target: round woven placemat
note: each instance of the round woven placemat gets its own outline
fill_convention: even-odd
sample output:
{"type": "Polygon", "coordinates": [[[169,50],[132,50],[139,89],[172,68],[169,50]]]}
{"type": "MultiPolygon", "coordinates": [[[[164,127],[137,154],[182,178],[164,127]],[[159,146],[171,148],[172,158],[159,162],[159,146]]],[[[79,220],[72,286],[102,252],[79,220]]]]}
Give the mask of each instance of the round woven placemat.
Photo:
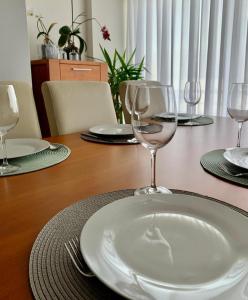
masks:
{"type": "Polygon", "coordinates": [[[206,116],[202,116],[200,117],[192,120],[192,123],[194,124],[190,124],[187,122],[178,122],[178,126],[198,126],[209,125],[213,123],[214,122],[212,118],[206,116]]]}
{"type": "Polygon", "coordinates": [[[225,150],[223,149],[218,149],[220,150],[215,150],[207,153],[202,156],[200,162],[204,169],[210,173],[220,178],[236,184],[248,187],[248,176],[240,177],[236,177],[228,174],[224,171],[221,169],[220,165],[224,165],[229,170],[237,173],[242,171],[244,172],[245,171],[235,166],[230,163],[224,158],[223,154],[225,150]]]}
{"type": "MultiPolygon", "coordinates": [[[[116,200],[133,195],[133,190],[123,190],[90,197],[87,199],[76,203],[66,208],[53,217],[44,227],[35,241],[31,252],[29,264],[29,280],[35,300],[41,300],[67,299],[74,300],[78,299],[87,300],[102,300],[125,299],[115,293],[107,287],[96,278],[88,278],[81,276],[74,266],[63,244],[75,236],[79,236],[84,225],[91,215],[104,206],[116,200]]],[[[248,215],[245,211],[222,202],[216,199],[211,198],[194,193],[176,190],[171,190],[176,193],[186,194],[203,197],[209,200],[218,202],[228,206],[245,215],[248,215]]]]}
{"type": "Polygon", "coordinates": [[[39,170],[55,165],[65,160],[70,155],[71,151],[67,146],[61,144],[54,144],[56,147],[56,145],[59,147],[56,149],[52,150],[49,148],[37,153],[30,155],[18,158],[12,159],[10,159],[8,163],[17,165],[20,167],[17,171],[7,174],[1,175],[0,173],[0,176],[8,176],[22,174],[39,170]]]}

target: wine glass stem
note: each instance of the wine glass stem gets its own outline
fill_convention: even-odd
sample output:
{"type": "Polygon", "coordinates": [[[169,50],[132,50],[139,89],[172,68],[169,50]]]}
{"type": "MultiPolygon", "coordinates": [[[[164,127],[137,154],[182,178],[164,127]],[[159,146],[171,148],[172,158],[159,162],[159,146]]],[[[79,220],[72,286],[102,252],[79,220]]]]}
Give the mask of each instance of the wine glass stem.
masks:
{"type": "Polygon", "coordinates": [[[151,156],[151,187],[155,189],[156,189],[156,156],[157,150],[150,150],[151,156]]]}
{"type": "Polygon", "coordinates": [[[237,147],[240,147],[241,138],[242,130],[243,122],[238,122],[238,136],[237,143],[237,147]]]}
{"type": "Polygon", "coordinates": [[[193,121],[193,105],[190,105],[190,120],[192,124],[193,121]]]}
{"type": "Polygon", "coordinates": [[[3,156],[2,166],[8,166],[7,156],[6,145],[6,140],[5,135],[1,135],[0,137],[2,150],[3,156]]]}

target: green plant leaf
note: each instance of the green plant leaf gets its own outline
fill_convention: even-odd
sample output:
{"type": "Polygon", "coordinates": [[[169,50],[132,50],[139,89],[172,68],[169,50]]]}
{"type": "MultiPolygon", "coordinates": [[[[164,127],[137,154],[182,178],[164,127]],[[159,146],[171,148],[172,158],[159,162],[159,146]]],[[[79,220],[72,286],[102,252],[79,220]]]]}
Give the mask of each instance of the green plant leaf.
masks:
{"type": "Polygon", "coordinates": [[[124,57],[122,56],[116,51],[116,54],[121,64],[122,67],[124,67],[122,68],[126,70],[127,68],[127,67],[126,63],[124,59],[125,55],[124,57]]]}
{"type": "Polygon", "coordinates": [[[57,23],[52,23],[49,27],[47,33],[48,35],[51,30],[57,23]]]}
{"type": "Polygon", "coordinates": [[[106,62],[107,63],[110,70],[113,75],[114,73],[114,69],[110,56],[105,48],[102,48],[101,44],[100,46],[101,50],[106,62]]]}
{"type": "Polygon", "coordinates": [[[71,30],[69,26],[62,26],[59,30],[59,34],[64,35],[69,35],[71,32],[71,30]]]}
{"type": "Polygon", "coordinates": [[[136,51],[136,50],[135,48],[131,55],[127,63],[127,65],[130,65],[132,61],[136,51]]]}
{"type": "Polygon", "coordinates": [[[82,54],[84,50],[85,52],[87,49],[87,45],[84,39],[80,36],[76,34],[71,34],[75,36],[79,39],[80,46],[79,47],[79,53],[82,54]]]}
{"type": "Polygon", "coordinates": [[[44,35],[45,37],[46,33],[44,31],[43,32],[39,32],[37,35],[37,40],[40,36],[44,35]]]}
{"type": "Polygon", "coordinates": [[[116,51],[114,52],[113,63],[113,68],[116,68],[117,58],[116,51]]]}
{"type": "Polygon", "coordinates": [[[144,63],[144,57],[143,57],[138,67],[138,71],[141,72],[142,72],[143,67],[144,63]]]}
{"type": "Polygon", "coordinates": [[[125,62],[126,58],[126,51],[125,49],[122,55],[122,58],[125,62]]]}
{"type": "Polygon", "coordinates": [[[146,72],[150,73],[150,70],[148,69],[144,66],[143,68],[146,72]]]}
{"type": "Polygon", "coordinates": [[[69,34],[64,35],[66,34],[61,34],[60,38],[59,36],[58,45],[59,47],[63,47],[66,43],[69,37],[69,34]]]}

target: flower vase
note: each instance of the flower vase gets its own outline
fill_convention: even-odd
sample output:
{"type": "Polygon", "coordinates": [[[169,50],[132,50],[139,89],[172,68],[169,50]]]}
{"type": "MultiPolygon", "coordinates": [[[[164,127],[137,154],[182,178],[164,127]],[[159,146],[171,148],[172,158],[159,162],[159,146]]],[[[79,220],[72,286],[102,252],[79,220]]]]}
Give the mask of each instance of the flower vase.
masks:
{"type": "Polygon", "coordinates": [[[41,46],[42,52],[42,58],[45,59],[57,59],[58,57],[58,50],[56,46],[54,44],[50,43],[46,43],[41,46]]]}

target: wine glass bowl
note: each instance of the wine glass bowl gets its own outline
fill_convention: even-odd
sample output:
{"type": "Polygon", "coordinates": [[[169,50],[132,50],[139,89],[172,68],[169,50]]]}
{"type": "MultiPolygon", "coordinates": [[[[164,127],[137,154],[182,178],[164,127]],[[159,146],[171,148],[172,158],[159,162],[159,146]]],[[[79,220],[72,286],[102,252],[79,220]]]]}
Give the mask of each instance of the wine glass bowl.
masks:
{"type": "Polygon", "coordinates": [[[159,86],[143,86],[145,85],[137,87],[135,100],[134,100],[132,108],[132,124],[135,136],[140,143],[147,149],[150,150],[152,162],[152,177],[150,186],[138,189],[135,192],[136,195],[141,194],[166,193],[171,193],[166,187],[156,187],[156,156],[157,150],[166,145],[173,137],[176,131],[177,123],[177,115],[175,99],[173,87],[161,85],[159,86]]]}
{"type": "Polygon", "coordinates": [[[198,81],[187,81],[185,85],[184,92],[184,99],[186,103],[190,106],[190,113],[191,119],[190,117],[190,122],[187,123],[190,125],[194,125],[193,120],[192,122],[193,116],[193,110],[194,106],[198,104],[201,98],[201,89],[200,82],[198,81]]]}
{"type": "Polygon", "coordinates": [[[124,96],[125,107],[130,116],[131,116],[132,110],[132,105],[134,101],[136,93],[136,90],[138,86],[154,86],[160,85],[160,82],[156,81],[146,80],[128,80],[123,82],[125,82],[125,98],[124,96]]]}
{"type": "Polygon", "coordinates": [[[228,96],[228,100],[227,111],[231,118],[238,122],[238,128],[237,147],[240,147],[241,142],[241,138],[243,123],[248,120],[248,83],[233,83],[230,88],[228,96]]]}
{"type": "Polygon", "coordinates": [[[0,136],[2,155],[2,165],[0,165],[0,174],[5,174],[13,172],[18,170],[19,166],[9,164],[7,160],[6,142],[5,141],[7,132],[15,127],[19,119],[19,112],[17,100],[14,88],[12,85],[0,85],[0,136]]]}

